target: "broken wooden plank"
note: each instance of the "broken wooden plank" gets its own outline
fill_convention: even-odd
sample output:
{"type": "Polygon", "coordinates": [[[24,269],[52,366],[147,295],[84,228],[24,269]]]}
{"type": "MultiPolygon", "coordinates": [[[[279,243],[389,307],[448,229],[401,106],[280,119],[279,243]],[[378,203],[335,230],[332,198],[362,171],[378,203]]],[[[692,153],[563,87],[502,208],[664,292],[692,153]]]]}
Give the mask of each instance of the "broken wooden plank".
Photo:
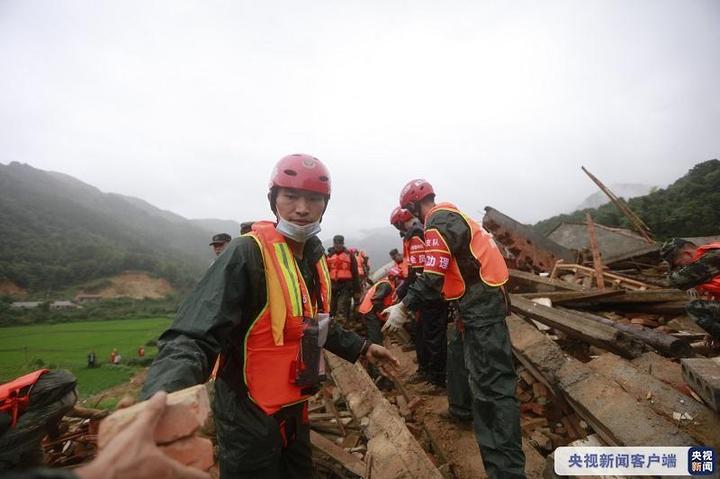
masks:
{"type": "Polygon", "coordinates": [[[361,459],[345,450],[315,431],[310,430],[310,439],[312,446],[328,456],[343,466],[344,468],[362,478],[365,477],[366,464],[361,459]]]}
{"type": "Polygon", "coordinates": [[[690,398],[656,378],[637,369],[627,361],[610,353],[606,353],[594,359],[587,364],[601,374],[615,381],[628,392],[647,405],[658,414],[674,422],[683,430],[695,438],[699,444],[716,448],[720,447],[720,417],[706,406],[690,398]]]}
{"type": "Polygon", "coordinates": [[[675,358],[690,357],[694,355],[690,343],[684,340],[665,333],[648,328],[635,326],[613,321],[604,317],[581,311],[572,310],[558,307],[557,310],[569,312],[572,314],[606,325],[624,332],[636,338],[664,355],[675,358]]]}
{"type": "Polygon", "coordinates": [[[593,175],[583,166],[581,168],[588,176],[608,197],[619,210],[623,213],[633,226],[645,239],[649,243],[654,243],[651,234],[650,229],[637,214],[635,214],[623,200],[619,198],[606,186],[597,178],[593,175]]]}
{"type": "Polygon", "coordinates": [[[513,311],[557,329],[571,337],[577,338],[606,350],[618,353],[624,357],[630,358],[639,356],[644,350],[643,343],[626,332],[620,330],[608,325],[588,319],[567,310],[562,310],[538,304],[517,295],[511,295],[511,307],[513,311]]]}
{"type": "Polygon", "coordinates": [[[573,358],[565,357],[558,345],[545,335],[518,317],[513,315],[507,319],[514,353],[520,358],[524,365],[530,364],[534,370],[543,374],[545,383],[554,391],[563,396],[577,413],[607,442],[612,445],[682,446],[692,443],[692,438],[669,421],[658,415],[646,405],[638,402],[634,397],[622,389],[620,385],[601,376],[588,366],[573,358]]]}
{"type": "Polygon", "coordinates": [[[717,412],[720,412],[720,363],[712,359],[706,358],[690,358],[681,360],[681,365],[684,377],[686,381],[697,394],[713,409],[717,412]]]}
{"type": "Polygon", "coordinates": [[[592,253],[593,262],[593,266],[595,270],[595,275],[597,287],[601,289],[605,289],[605,285],[603,272],[603,268],[599,246],[595,233],[594,223],[590,214],[591,213],[586,213],[586,219],[588,235],[589,246],[592,253]]]}
{"type": "MultiPolygon", "coordinates": [[[[606,271],[602,273],[604,282],[608,283],[618,288],[622,288],[630,290],[649,290],[657,287],[625,276],[618,275],[606,271]]],[[[558,261],[553,269],[551,276],[553,279],[560,271],[567,271],[572,272],[583,277],[594,278],[596,271],[592,268],[577,264],[569,264],[558,261]]]]}
{"type": "Polygon", "coordinates": [[[536,274],[518,270],[510,269],[509,271],[510,281],[510,292],[529,292],[533,291],[542,292],[546,291],[548,292],[560,290],[561,291],[587,291],[580,285],[557,279],[541,276],[536,274]]]}
{"type": "Polygon", "coordinates": [[[598,304],[600,299],[622,297],[628,292],[626,290],[614,289],[593,289],[584,291],[564,291],[544,292],[520,293],[518,294],[527,299],[548,298],[553,304],[572,303],[579,302],[583,303],[598,304]]]}
{"type": "Polygon", "coordinates": [[[685,392],[687,388],[682,372],[681,365],[655,353],[656,352],[649,351],[637,358],[631,360],[631,364],[637,369],[658,379],[678,390],[681,392],[685,392]]]}
{"type": "Polygon", "coordinates": [[[395,408],[383,396],[365,370],[360,364],[351,364],[326,351],[325,358],[335,384],[342,393],[354,418],[363,427],[363,431],[368,441],[368,454],[366,458],[367,469],[371,471],[372,477],[377,479],[416,478],[441,479],[442,475],[430,460],[425,452],[409,430],[395,408]]]}

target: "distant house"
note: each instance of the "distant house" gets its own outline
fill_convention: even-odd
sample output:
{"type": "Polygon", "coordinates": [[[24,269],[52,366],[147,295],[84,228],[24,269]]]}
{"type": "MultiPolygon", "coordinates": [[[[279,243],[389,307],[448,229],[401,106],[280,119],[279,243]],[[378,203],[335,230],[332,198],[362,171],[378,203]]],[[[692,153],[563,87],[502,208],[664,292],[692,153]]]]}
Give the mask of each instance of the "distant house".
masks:
{"type": "Polygon", "coordinates": [[[50,303],[49,308],[52,310],[63,310],[79,308],[79,306],[71,301],[64,300],[54,301],[54,302],[50,303]]]}
{"type": "Polygon", "coordinates": [[[84,303],[97,302],[103,300],[103,295],[93,294],[79,293],[81,294],[76,295],[75,300],[78,303],[84,303]]]}
{"type": "Polygon", "coordinates": [[[38,301],[34,301],[32,302],[14,302],[10,304],[11,309],[34,309],[38,307],[42,303],[38,301]]]}

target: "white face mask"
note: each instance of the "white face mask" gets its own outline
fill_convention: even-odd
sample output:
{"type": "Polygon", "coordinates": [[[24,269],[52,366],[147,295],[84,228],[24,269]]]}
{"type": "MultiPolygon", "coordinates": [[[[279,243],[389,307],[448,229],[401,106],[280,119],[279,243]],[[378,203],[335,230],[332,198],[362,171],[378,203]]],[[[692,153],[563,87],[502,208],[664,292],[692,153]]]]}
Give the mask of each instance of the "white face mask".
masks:
{"type": "Polygon", "coordinates": [[[321,227],[319,221],[314,222],[306,225],[297,225],[284,219],[278,215],[278,222],[276,228],[276,230],[284,236],[300,243],[304,243],[308,239],[316,235],[321,231],[321,227]]]}

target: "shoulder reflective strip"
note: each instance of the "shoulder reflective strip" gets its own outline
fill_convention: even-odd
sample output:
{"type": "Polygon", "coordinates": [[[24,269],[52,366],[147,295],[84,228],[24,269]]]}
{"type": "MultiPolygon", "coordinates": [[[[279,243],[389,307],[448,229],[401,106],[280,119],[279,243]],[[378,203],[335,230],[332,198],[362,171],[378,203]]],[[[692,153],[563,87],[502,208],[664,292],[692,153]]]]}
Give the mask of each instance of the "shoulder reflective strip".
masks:
{"type": "Polygon", "coordinates": [[[302,298],[295,264],[287,244],[283,243],[275,243],[276,254],[278,258],[280,267],[284,276],[291,302],[292,314],[295,316],[302,316],[303,312],[302,304],[302,298]]]}
{"type": "Polygon", "coordinates": [[[327,263],[326,257],[322,256],[320,259],[319,264],[321,272],[324,278],[325,290],[326,288],[327,304],[323,307],[327,308],[327,312],[329,313],[331,304],[332,294],[331,282],[329,270],[327,263]]]}

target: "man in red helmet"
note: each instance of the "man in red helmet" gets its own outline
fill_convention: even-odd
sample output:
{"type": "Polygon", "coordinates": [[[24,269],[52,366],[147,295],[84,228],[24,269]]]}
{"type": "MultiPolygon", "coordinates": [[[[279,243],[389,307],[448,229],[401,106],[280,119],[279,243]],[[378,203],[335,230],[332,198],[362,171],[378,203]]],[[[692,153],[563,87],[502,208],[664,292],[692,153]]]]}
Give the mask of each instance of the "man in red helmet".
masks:
{"type": "MultiPolygon", "coordinates": [[[[414,337],[418,370],[407,382],[414,383],[429,382],[433,387],[431,392],[442,393],[446,385],[447,339],[448,306],[446,301],[441,299],[426,302],[420,310],[418,320],[415,324],[414,337]]],[[[406,278],[398,288],[397,297],[402,300],[418,275],[422,274],[425,260],[425,247],[422,223],[406,209],[398,207],[392,212],[390,222],[400,231],[403,238],[403,260],[408,266],[406,278]]]]}
{"type": "Polygon", "coordinates": [[[159,390],[170,392],[207,381],[217,357],[219,357],[213,408],[219,448],[218,458],[222,477],[242,478],[311,477],[312,469],[307,400],[315,392],[323,377],[321,348],[326,349],[353,363],[361,357],[382,368],[386,365],[398,366],[397,360],[384,348],[343,329],[328,318],[330,306],[330,278],[323,247],[317,235],[330,195],[330,176],[325,166],[313,156],[296,154],[285,157],[278,162],[272,174],[268,199],[277,221],[254,221],[251,232],[233,240],[182,305],[172,325],[160,338],[158,355],[150,369],[141,396],[146,399],[159,390]]]}
{"type": "Polygon", "coordinates": [[[515,395],[517,379],[505,316],[509,314],[507,297],[502,287],[508,278],[507,266],[491,235],[478,224],[450,203],[435,204],[433,187],[426,180],[418,179],[408,183],[401,192],[400,205],[424,222],[425,262],[423,272],[410,287],[402,302],[387,309],[388,318],[383,329],[392,330],[407,321],[409,312],[422,309],[427,302],[443,299],[457,302],[462,340],[472,401],[472,413],[476,438],[480,448],[486,472],[492,478],[524,478],[524,457],[521,440],[519,404],[515,395]]]}

